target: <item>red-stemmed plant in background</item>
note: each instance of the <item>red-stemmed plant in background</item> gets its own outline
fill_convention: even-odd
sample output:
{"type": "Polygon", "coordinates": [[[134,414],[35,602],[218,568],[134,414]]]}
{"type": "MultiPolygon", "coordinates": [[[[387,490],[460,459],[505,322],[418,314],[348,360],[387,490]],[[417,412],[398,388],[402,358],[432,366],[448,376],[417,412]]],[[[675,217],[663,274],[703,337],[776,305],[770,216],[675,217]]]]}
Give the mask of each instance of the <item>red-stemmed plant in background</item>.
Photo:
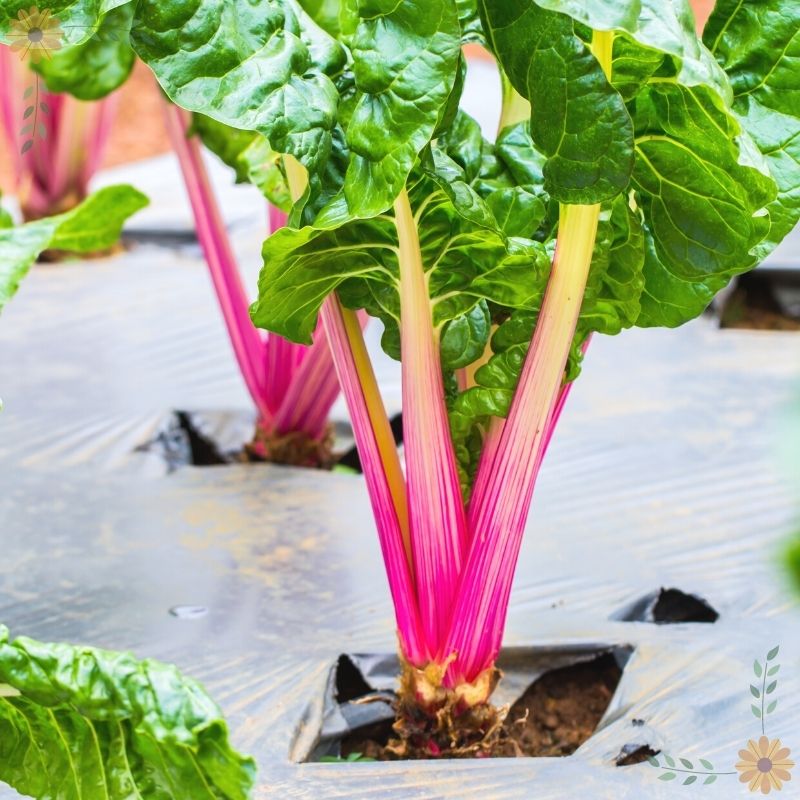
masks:
{"type": "MultiPolygon", "coordinates": [[[[315,332],[313,345],[307,347],[293,343],[275,334],[265,335],[254,326],[249,316],[249,302],[227,232],[206,170],[198,137],[191,134],[191,115],[167,101],[165,108],[168,133],[179,162],[194,216],[196,233],[202,247],[239,369],[258,414],[256,434],[248,449],[254,457],[274,462],[306,466],[330,466],[333,462],[331,429],[329,413],[339,394],[339,386],[324,331],[320,325],[315,332]]],[[[274,231],[286,223],[286,215],[271,204],[269,208],[270,227],[274,231]]]]}
{"type": "Polygon", "coordinates": [[[33,220],[71,210],[88,196],[90,180],[100,167],[110,131],[116,100],[113,95],[96,102],[84,102],[69,95],[49,91],[41,77],[10,48],[0,46],[0,117],[16,186],[16,193],[24,219],[33,220]]]}

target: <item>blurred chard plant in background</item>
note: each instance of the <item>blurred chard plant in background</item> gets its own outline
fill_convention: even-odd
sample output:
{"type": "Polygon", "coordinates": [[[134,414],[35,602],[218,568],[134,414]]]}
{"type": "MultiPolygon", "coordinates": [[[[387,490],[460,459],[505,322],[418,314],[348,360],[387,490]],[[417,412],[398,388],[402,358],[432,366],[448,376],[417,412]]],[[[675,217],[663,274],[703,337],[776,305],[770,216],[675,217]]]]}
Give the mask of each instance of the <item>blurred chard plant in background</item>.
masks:
{"type": "Polygon", "coordinates": [[[232,129],[200,114],[192,116],[167,100],[164,105],[168,133],[180,165],[195,221],[195,229],[205,257],[238,366],[258,415],[255,434],[247,450],[252,457],[278,463],[312,467],[329,467],[335,463],[332,426],[329,421],[330,411],[339,395],[339,385],[323,327],[318,325],[310,346],[295,344],[275,334],[265,335],[254,326],[249,315],[249,301],[215,195],[203,160],[200,139],[236,172],[237,181],[255,184],[269,200],[269,228],[274,232],[286,222],[284,210],[291,206],[288,188],[278,165],[279,156],[272,151],[265,136],[232,129]]]}
{"type": "MultiPolygon", "coordinates": [[[[48,9],[40,11],[34,7],[20,10],[6,34],[10,47],[0,46],[0,119],[8,147],[20,209],[25,220],[33,220],[71,210],[88,196],[88,183],[101,165],[114,114],[115,98],[109,97],[97,102],[88,102],[100,88],[114,81],[105,62],[110,47],[127,56],[125,62],[112,64],[111,71],[129,72],[134,58],[128,46],[116,41],[117,34],[109,30],[96,30],[84,56],[92,78],[77,85],[74,96],[61,92],[57,76],[60,70],[68,68],[72,55],[60,52],[64,34],[57,17],[48,9]]],[[[114,25],[122,15],[122,11],[109,15],[114,25]]]]}

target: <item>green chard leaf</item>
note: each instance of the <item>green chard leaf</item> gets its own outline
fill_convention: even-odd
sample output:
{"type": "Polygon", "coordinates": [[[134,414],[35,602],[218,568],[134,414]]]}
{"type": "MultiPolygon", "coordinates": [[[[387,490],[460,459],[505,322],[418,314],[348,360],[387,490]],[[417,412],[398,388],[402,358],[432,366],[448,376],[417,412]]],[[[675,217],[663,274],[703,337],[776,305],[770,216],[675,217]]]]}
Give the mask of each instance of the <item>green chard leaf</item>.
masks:
{"type": "Polygon", "coordinates": [[[126,3],[99,17],[99,21],[82,43],[53,52],[50,58],[41,59],[32,67],[43,76],[50,91],[68,93],[81,100],[96,100],[104,97],[122,85],[130,75],[135,59],[135,55],[130,44],[130,31],[136,3],[126,3]]]}
{"type": "Polygon", "coordinates": [[[201,0],[190,4],[177,0],[139,0],[131,38],[136,52],[151,68],[169,97],[183,108],[205,114],[230,127],[256,131],[266,136],[275,151],[293,155],[309,169],[311,184],[316,184],[331,154],[339,97],[334,81],[347,64],[344,49],[313,23],[300,7],[291,2],[245,3],[220,3],[215,0],[201,0]]]}
{"type": "MultiPolygon", "coordinates": [[[[617,32],[615,39],[626,40],[625,53],[630,57],[635,50],[659,51],[669,58],[671,65],[670,72],[680,84],[688,86],[703,84],[716,88],[722,97],[730,98],[730,90],[726,76],[713,57],[698,39],[695,30],[695,19],[688,0],[577,0],[534,0],[539,7],[564,14],[593,30],[617,32]]],[[[653,61],[652,53],[640,52],[638,58],[647,62],[653,61]]]]}
{"type": "Polygon", "coordinates": [[[482,0],[482,14],[490,43],[515,90],[532,103],[531,132],[536,147],[548,157],[543,169],[545,190],[559,202],[590,204],[612,198],[627,186],[633,166],[633,128],[622,97],[610,84],[590,49],[576,34],[571,17],[543,9],[532,0],[518,0],[497,4],[482,0]]]}
{"type": "Polygon", "coordinates": [[[760,164],[748,163],[745,136],[717,93],[704,86],[686,87],[667,81],[653,82],[639,92],[633,102],[636,133],[636,163],[631,185],[636,189],[636,201],[644,213],[646,234],[645,287],[638,326],[679,325],[701,313],[711,299],[733,276],[752,268],[758,261],[753,252],[768,230],[769,218],[763,209],[775,197],[775,183],[760,164]]]}
{"type": "Polygon", "coordinates": [[[121,185],[101,189],[71,211],[54,217],[46,218],[15,227],[0,227],[0,311],[16,292],[20,283],[40,253],[49,248],[81,253],[101,250],[112,246],[118,239],[125,220],[148,204],[147,198],[132,187],[121,185]]]}
{"type": "Polygon", "coordinates": [[[580,314],[577,331],[577,338],[580,344],[591,333],[595,332],[608,335],[614,335],[636,324],[640,313],[640,300],[644,286],[643,268],[645,257],[644,235],[639,214],[633,210],[623,196],[618,196],[610,205],[601,211],[594,253],[580,314]]]}
{"type": "Polygon", "coordinates": [[[388,209],[403,188],[418,155],[431,140],[441,117],[445,115],[460,69],[460,24],[453,0],[359,0],[360,21],[350,42],[357,99],[346,130],[346,138],[350,156],[343,192],[351,216],[372,216],[388,209]]]}
{"type": "Polygon", "coordinates": [[[703,39],[729,75],[734,94],[733,109],[765,157],[778,187],[778,197],[769,204],[770,230],[757,251],[757,256],[762,259],[791,231],[800,218],[800,8],[798,4],[779,0],[754,0],[744,3],[733,0],[719,0],[705,28],[703,39]]]}
{"type": "Polygon", "coordinates": [[[0,725],[0,779],[27,796],[65,800],[127,800],[132,797],[153,800],[244,800],[251,796],[256,771],[253,761],[238,754],[229,744],[227,726],[218,707],[195,681],[181,675],[175,667],[148,660],[138,661],[131,655],[63,644],[44,644],[22,637],[10,642],[7,628],[0,628],[0,725]]]}
{"type": "MultiPolygon", "coordinates": [[[[422,258],[427,271],[435,326],[439,327],[470,312],[482,299],[512,308],[527,308],[541,293],[550,261],[543,246],[529,240],[508,238],[499,230],[491,210],[464,180],[464,171],[437,148],[414,172],[409,192],[412,206],[417,214],[422,258]]],[[[398,245],[394,219],[391,213],[365,220],[351,220],[335,228],[282,229],[264,242],[264,265],[259,282],[259,298],[250,311],[255,323],[295,341],[310,342],[319,309],[328,294],[338,288],[345,304],[366,309],[395,327],[399,316],[397,251],[398,245]]]]}

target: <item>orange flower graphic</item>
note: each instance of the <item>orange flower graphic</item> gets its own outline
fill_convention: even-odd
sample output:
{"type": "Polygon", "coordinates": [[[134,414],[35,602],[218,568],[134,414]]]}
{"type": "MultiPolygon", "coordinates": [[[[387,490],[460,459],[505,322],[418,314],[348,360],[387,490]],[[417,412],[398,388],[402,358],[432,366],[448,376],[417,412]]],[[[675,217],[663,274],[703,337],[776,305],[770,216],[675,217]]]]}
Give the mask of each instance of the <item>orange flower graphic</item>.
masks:
{"type": "Polygon", "coordinates": [[[762,736],[757,742],[750,740],[746,749],[739,750],[740,761],[735,764],[736,769],[740,772],[740,782],[749,784],[749,791],[754,792],[760,790],[764,795],[769,794],[772,789],[778,791],[782,790],[783,783],[791,780],[790,770],[796,764],[788,758],[791,749],[782,746],[779,739],[769,740],[767,736],[762,736]]]}
{"type": "Polygon", "coordinates": [[[40,11],[34,6],[27,11],[19,10],[18,19],[11,22],[10,29],[8,36],[12,41],[11,47],[12,51],[21,53],[22,60],[29,56],[34,62],[43,57],[51,58],[51,52],[61,48],[63,33],[61,29],[59,20],[51,14],[49,10],[40,11]]]}

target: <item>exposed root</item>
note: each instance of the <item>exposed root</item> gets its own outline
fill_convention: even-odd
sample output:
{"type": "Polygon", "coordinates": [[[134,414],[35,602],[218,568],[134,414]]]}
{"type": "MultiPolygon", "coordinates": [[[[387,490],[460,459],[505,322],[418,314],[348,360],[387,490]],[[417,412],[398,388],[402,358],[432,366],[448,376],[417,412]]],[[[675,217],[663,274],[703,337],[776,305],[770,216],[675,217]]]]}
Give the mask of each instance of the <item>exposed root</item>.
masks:
{"type": "Polygon", "coordinates": [[[245,446],[245,454],[250,461],[261,461],[287,465],[328,469],[336,462],[333,453],[333,427],[329,424],[322,439],[312,439],[302,432],[293,432],[283,435],[267,432],[259,427],[252,442],[245,446]]]}
{"type": "Polygon", "coordinates": [[[492,755],[501,738],[508,707],[496,708],[488,700],[500,677],[500,671],[493,668],[485,671],[472,684],[463,684],[452,689],[446,688],[440,683],[443,670],[436,670],[437,674],[432,674],[431,668],[422,671],[404,663],[396,709],[397,718],[392,728],[398,736],[390,740],[384,751],[395,757],[405,759],[488,757],[492,755]]]}

